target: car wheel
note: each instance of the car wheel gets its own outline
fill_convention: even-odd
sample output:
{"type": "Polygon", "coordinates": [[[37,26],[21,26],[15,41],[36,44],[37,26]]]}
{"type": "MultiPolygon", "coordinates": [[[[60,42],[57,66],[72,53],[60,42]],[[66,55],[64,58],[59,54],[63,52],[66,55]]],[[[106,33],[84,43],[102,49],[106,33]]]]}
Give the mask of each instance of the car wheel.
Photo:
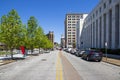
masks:
{"type": "Polygon", "coordinates": [[[81,58],[84,59],[83,55],[81,58]]]}

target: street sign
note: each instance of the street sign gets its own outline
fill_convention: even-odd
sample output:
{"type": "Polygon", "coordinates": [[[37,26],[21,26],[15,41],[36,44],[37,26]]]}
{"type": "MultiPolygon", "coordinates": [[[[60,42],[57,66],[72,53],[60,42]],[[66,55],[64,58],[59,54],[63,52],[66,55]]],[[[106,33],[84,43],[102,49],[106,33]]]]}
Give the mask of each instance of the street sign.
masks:
{"type": "Polygon", "coordinates": [[[105,42],[105,46],[107,47],[107,42],[105,42]]]}

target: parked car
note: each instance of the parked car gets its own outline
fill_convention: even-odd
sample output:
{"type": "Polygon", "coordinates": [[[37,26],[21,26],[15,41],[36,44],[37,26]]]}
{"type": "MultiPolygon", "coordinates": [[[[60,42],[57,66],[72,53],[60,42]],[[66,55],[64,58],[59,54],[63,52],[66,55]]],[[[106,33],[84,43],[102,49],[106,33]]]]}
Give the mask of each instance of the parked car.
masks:
{"type": "Polygon", "coordinates": [[[71,49],[70,53],[73,54],[77,53],[76,52],[76,49],[71,49]]]}
{"type": "Polygon", "coordinates": [[[50,50],[46,50],[48,49],[44,50],[44,53],[50,53],[50,50]]]}
{"type": "Polygon", "coordinates": [[[35,56],[39,55],[39,49],[34,49],[32,55],[37,55],[35,56]]]}
{"type": "Polygon", "coordinates": [[[71,52],[72,48],[68,48],[67,51],[69,54],[71,52]]]}
{"type": "Polygon", "coordinates": [[[81,57],[85,51],[81,50],[83,51],[79,50],[76,52],[76,56],[81,57]]]}
{"type": "Polygon", "coordinates": [[[82,58],[82,59],[86,59],[87,61],[91,60],[100,62],[101,61],[103,56],[102,52],[95,50],[87,50],[83,53],[82,58]]]}

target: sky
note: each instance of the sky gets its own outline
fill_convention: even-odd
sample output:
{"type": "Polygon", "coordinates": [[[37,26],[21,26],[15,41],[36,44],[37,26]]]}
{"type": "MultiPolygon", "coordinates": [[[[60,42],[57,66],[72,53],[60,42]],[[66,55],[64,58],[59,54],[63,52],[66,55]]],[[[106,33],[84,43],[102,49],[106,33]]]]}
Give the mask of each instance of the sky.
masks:
{"type": "Polygon", "coordinates": [[[62,34],[64,35],[64,25],[65,15],[68,13],[90,13],[99,2],[99,0],[0,0],[0,18],[4,15],[8,14],[12,9],[15,9],[18,13],[23,23],[23,24],[27,24],[28,19],[29,21],[30,16],[34,16],[37,20],[38,24],[42,27],[46,35],[49,31],[53,31],[54,33],[55,38],[54,41],[60,43],[60,39],[62,34]]]}

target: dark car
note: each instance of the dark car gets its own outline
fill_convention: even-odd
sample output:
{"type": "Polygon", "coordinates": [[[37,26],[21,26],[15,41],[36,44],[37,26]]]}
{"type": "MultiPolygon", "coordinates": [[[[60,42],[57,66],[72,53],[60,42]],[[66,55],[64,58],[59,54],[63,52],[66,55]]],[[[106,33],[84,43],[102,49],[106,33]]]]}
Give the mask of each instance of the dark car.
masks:
{"type": "Polygon", "coordinates": [[[101,61],[103,56],[102,52],[95,50],[87,50],[83,53],[82,58],[83,59],[87,59],[85,60],[90,61],[91,60],[100,62],[101,61]]]}

